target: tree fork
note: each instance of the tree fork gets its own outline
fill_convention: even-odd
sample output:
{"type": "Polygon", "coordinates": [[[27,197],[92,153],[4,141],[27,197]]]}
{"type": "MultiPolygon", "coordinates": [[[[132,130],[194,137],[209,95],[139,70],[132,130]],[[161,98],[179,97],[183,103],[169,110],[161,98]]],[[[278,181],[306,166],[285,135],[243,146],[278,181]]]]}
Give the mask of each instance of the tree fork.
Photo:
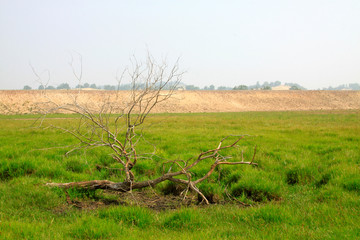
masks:
{"type": "MultiPolygon", "coordinates": [[[[185,185],[200,195],[206,204],[210,203],[196,185],[209,177],[218,165],[237,165],[241,164],[258,165],[254,162],[256,147],[251,162],[228,162],[229,157],[225,157],[220,154],[223,149],[235,148],[237,143],[246,135],[231,135],[222,139],[216,148],[200,153],[190,164],[181,160],[174,160],[163,163],[163,168],[167,162],[171,164],[167,172],[154,179],[140,182],[134,181],[134,175],[131,170],[145,156],[154,155],[155,147],[153,153],[141,152],[137,145],[145,137],[141,134],[137,134],[135,130],[142,125],[150,112],[156,105],[170,98],[176,90],[184,72],[179,72],[178,59],[173,66],[168,66],[166,62],[157,63],[148,52],[146,62],[140,62],[133,58],[131,63],[132,69],[126,68],[120,77],[116,76],[119,87],[123,78],[129,78],[131,87],[130,94],[127,98],[119,99],[119,89],[113,97],[105,97],[96,105],[90,106],[80,100],[81,89],[74,95],[69,91],[70,102],[63,104],[58,103],[46,95],[45,88],[43,92],[46,101],[39,104],[38,108],[42,111],[42,115],[37,121],[41,127],[48,114],[62,112],[75,114],[80,116],[77,124],[64,126],[49,124],[54,128],[59,129],[71,135],[78,140],[77,144],[65,154],[67,155],[77,150],[104,147],[112,150],[112,156],[119,164],[126,177],[123,182],[114,182],[107,180],[98,180],[63,183],[46,183],[47,186],[60,188],[106,189],[124,192],[156,185],[167,180],[185,185]],[[208,172],[198,179],[192,180],[190,170],[204,160],[213,160],[208,172]],[[230,137],[236,137],[230,145],[222,146],[223,142],[230,137]],[[186,176],[187,180],[174,177],[178,176],[186,176]],[[172,171],[173,166],[178,167],[179,171],[172,171]]],[[[82,78],[82,58],[79,53],[80,71],[75,71],[72,58],[70,64],[73,74],[81,86],[82,78]]],[[[42,83],[41,75],[37,74],[34,68],[32,68],[38,82],[42,83]]]]}
{"type": "MultiPolygon", "coordinates": [[[[99,189],[104,189],[122,192],[128,192],[135,189],[139,189],[149,187],[153,187],[158,184],[166,180],[185,185],[189,188],[196,192],[203,200],[205,204],[209,204],[209,202],[202,192],[195,185],[207,179],[211,175],[218,165],[238,165],[242,164],[251,165],[257,166],[259,164],[253,162],[255,156],[256,150],[251,162],[228,162],[216,160],[214,164],[212,164],[209,171],[202,177],[194,181],[191,181],[191,174],[187,170],[192,168],[194,165],[194,163],[189,166],[181,167],[177,161],[169,161],[177,164],[182,170],[175,172],[169,172],[157,178],[150,180],[138,182],[127,181],[123,182],[114,182],[106,180],[95,180],[78,182],[60,183],[47,183],[46,186],[53,187],[57,187],[66,189],[71,188],[78,188],[94,190],[99,189]],[[184,175],[188,176],[188,180],[174,178],[175,176],[179,176],[184,175]]],[[[235,146],[233,144],[229,145],[221,148],[221,143],[217,149],[223,149],[235,146]]],[[[195,163],[202,160],[208,157],[199,157],[195,163]]],[[[215,150],[210,150],[199,155],[202,156],[206,153],[217,151],[215,150]]]]}

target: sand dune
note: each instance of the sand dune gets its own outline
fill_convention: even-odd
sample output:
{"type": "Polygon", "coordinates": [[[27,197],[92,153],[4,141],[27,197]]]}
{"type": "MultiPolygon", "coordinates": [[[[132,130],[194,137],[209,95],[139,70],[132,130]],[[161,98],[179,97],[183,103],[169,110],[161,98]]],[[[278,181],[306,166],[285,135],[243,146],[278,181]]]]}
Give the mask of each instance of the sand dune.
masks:
{"type": "MultiPolygon", "coordinates": [[[[230,112],[253,111],[293,111],[316,110],[337,110],[360,109],[360,91],[177,91],[175,95],[167,101],[160,104],[154,108],[152,112],[157,113],[164,112],[175,113],[198,112],[230,112]]],[[[49,100],[62,104],[71,100],[78,92],[74,90],[48,90],[46,93],[47,97],[45,99],[40,90],[2,90],[0,93],[0,114],[26,114],[33,113],[39,103],[49,100]]],[[[99,90],[87,91],[81,91],[78,100],[91,106],[96,106],[108,97],[115,98],[116,91],[103,91],[99,90]]],[[[119,96],[120,101],[129,98],[129,91],[120,91],[119,96]]]]}

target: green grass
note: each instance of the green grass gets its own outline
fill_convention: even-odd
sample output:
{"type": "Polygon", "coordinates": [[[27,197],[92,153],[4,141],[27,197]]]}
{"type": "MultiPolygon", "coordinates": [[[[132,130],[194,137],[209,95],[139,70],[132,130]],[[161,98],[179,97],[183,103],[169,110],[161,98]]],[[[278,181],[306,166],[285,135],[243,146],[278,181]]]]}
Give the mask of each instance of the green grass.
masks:
{"type": "MultiPolygon", "coordinates": [[[[65,158],[64,154],[68,149],[60,146],[75,144],[76,140],[59,130],[51,129],[43,130],[31,127],[36,116],[0,116],[0,239],[360,239],[360,111],[320,111],[316,112],[270,112],[179,114],[160,114],[150,115],[144,133],[146,139],[157,146],[157,157],[140,162],[134,169],[136,180],[144,180],[160,175],[163,159],[188,159],[205,150],[216,147],[220,139],[229,134],[246,134],[251,135],[239,143],[240,148],[226,152],[234,156],[234,161],[241,160],[241,150],[246,160],[251,160],[255,145],[257,145],[256,161],[260,167],[243,165],[235,166],[222,166],[216,170],[209,180],[198,186],[214,204],[207,206],[198,205],[171,210],[155,211],[144,207],[119,205],[101,206],[95,209],[80,210],[67,204],[66,195],[62,190],[47,188],[44,184],[48,182],[63,182],[102,179],[121,181],[124,177],[122,172],[116,170],[117,164],[109,155],[110,151],[103,149],[92,149],[86,152],[80,151],[65,158]],[[242,207],[234,203],[221,204],[228,198],[224,191],[252,207],[242,207]],[[97,164],[108,168],[97,169],[97,164]]],[[[96,202],[99,198],[122,202],[117,195],[106,196],[101,191],[93,192],[74,189],[68,192],[68,198],[78,201],[96,202]]],[[[47,121],[65,126],[74,122],[73,115],[55,115],[47,121]]],[[[154,189],[158,194],[178,191],[175,186],[164,182],[154,189]]],[[[194,179],[204,173],[212,162],[205,162],[192,171],[194,179]]],[[[153,150],[144,142],[139,142],[147,152],[153,150]]]]}

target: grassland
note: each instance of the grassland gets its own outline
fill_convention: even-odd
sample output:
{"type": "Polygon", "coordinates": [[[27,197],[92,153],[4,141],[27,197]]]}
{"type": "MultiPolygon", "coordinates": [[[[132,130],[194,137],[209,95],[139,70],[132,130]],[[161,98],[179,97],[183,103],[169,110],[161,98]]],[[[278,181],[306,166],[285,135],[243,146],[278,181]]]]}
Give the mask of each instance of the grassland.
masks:
{"type": "MultiPolygon", "coordinates": [[[[144,133],[147,140],[156,144],[158,157],[143,161],[134,171],[139,180],[154,177],[160,173],[162,159],[187,159],[215,146],[222,137],[231,134],[247,134],[251,136],[240,142],[240,148],[228,153],[239,159],[243,149],[245,158],[251,158],[254,145],[258,146],[256,161],[260,167],[244,166],[232,166],[222,167],[200,188],[207,194],[213,196],[217,203],[209,206],[196,205],[159,211],[150,209],[139,204],[121,200],[121,195],[113,195],[103,191],[91,192],[75,190],[69,191],[68,196],[75,201],[85,202],[94,207],[79,209],[67,203],[67,196],[62,190],[49,188],[43,185],[48,182],[64,182],[97,179],[121,180],[121,173],[109,171],[116,166],[106,150],[94,149],[64,157],[66,149],[57,147],[77,143],[72,137],[54,129],[43,130],[31,127],[35,116],[0,116],[0,239],[360,239],[360,111],[318,111],[314,112],[264,112],[185,114],[159,114],[151,115],[144,133]],[[252,206],[245,207],[235,201],[230,202],[223,189],[238,200],[252,206]],[[109,167],[98,170],[97,165],[109,167]],[[106,202],[121,204],[95,204],[106,202]]],[[[65,125],[74,123],[73,116],[54,115],[48,121],[65,125]]],[[[170,187],[166,184],[162,184],[151,191],[161,196],[170,187]]],[[[194,176],[206,170],[208,166],[202,165],[193,171],[194,176]]],[[[148,146],[144,143],[145,152],[148,146]]]]}

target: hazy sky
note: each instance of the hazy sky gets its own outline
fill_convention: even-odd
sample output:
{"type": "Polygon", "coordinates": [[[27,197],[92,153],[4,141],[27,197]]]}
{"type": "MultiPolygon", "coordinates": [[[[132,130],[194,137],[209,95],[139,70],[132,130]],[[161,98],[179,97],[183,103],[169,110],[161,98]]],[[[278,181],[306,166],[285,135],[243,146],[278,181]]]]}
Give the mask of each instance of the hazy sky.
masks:
{"type": "Polygon", "coordinates": [[[55,86],[63,82],[67,82],[74,87],[76,83],[68,63],[71,59],[69,52],[75,51],[81,53],[83,60],[83,82],[94,83],[98,85],[115,84],[116,70],[129,64],[129,59],[134,53],[140,60],[148,49],[157,58],[167,57],[169,63],[181,55],[180,67],[188,72],[184,77],[184,83],[200,86],[210,85],[221,86],[249,85],[266,81],[296,82],[309,89],[314,89],[348,83],[360,83],[360,0],[236,0],[232,1],[172,0],[119,0],[115,1],[75,0],[0,0],[0,89],[22,89],[24,85],[38,86],[30,67],[29,62],[40,72],[45,69],[49,69],[51,73],[51,85],[55,86]]]}

